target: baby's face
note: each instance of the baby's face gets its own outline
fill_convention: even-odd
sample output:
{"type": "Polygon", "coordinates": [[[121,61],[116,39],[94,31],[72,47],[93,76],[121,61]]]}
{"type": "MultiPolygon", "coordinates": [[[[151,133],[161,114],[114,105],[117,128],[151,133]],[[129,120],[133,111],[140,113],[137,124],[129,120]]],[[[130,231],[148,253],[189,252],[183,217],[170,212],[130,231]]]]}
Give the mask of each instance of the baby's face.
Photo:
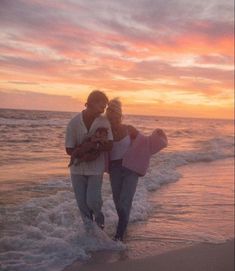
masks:
{"type": "Polygon", "coordinates": [[[106,139],[107,137],[107,131],[105,130],[99,130],[101,131],[97,131],[95,135],[96,135],[97,138],[106,139]]]}
{"type": "Polygon", "coordinates": [[[108,138],[107,137],[107,133],[108,132],[104,131],[100,133],[100,137],[104,139],[108,138]]]}

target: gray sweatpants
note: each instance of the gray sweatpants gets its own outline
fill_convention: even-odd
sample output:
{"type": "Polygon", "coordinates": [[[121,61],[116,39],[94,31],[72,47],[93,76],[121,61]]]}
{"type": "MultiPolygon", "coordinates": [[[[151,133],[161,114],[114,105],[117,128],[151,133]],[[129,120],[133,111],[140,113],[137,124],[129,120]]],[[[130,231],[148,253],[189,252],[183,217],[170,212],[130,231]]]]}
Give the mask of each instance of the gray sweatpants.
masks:
{"type": "Polygon", "coordinates": [[[88,220],[93,220],[93,215],[98,226],[103,227],[104,223],[104,218],[103,214],[101,210],[102,206],[102,199],[101,192],[103,175],[91,175],[87,176],[83,175],[71,174],[71,178],[76,200],[81,214],[81,216],[85,224],[88,220]]]}

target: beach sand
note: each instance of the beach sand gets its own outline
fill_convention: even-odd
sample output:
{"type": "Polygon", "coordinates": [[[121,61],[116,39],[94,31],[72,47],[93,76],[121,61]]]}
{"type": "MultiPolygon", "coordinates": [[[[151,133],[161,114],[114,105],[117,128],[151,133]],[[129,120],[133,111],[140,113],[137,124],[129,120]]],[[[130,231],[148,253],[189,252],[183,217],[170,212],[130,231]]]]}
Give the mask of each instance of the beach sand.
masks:
{"type": "Polygon", "coordinates": [[[98,252],[94,254],[91,261],[83,265],[76,263],[64,269],[64,271],[123,271],[127,270],[142,271],[234,271],[234,240],[232,240],[222,244],[207,244],[203,243],[198,245],[176,250],[154,256],[133,260],[126,260],[114,262],[105,262],[109,256],[108,257],[109,252],[98,252]]]}

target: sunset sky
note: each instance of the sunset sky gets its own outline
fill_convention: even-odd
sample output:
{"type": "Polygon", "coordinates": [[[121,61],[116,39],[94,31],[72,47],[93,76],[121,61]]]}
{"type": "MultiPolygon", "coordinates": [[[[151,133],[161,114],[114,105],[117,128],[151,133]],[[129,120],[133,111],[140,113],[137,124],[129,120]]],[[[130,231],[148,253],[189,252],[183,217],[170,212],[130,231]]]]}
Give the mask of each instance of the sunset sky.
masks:
{"type": "Polygon", "coordinates": [[[234,0],[228,0],[89,0],[0,0],[0,108],[17,108],[68,111],[82,111],[88,93],[94,89],[103,90],[109,98],[118,97],[122,100],[124,113],[131,114],[196,117],[233,118],[234,94],[234,0]]]}

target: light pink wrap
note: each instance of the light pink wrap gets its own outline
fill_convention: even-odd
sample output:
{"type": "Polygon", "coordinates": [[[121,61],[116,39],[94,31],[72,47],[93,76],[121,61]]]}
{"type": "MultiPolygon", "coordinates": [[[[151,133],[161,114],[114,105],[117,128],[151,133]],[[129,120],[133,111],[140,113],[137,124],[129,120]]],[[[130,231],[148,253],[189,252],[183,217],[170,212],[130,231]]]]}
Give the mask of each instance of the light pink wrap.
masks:
{"type": "Polygon", "coordinates": [[[157,129],[153,131],[153,132],[150,136],[146,136],[140,133],[137,136],[135,140],[134,140],[124,156],[122,164],[125,167],[137,173],[141,176],[145,175],[149,165],[150,159],[152,155],[158,152],[167,146],[168,142],[166,134],[160,129],[157,129]]]}

